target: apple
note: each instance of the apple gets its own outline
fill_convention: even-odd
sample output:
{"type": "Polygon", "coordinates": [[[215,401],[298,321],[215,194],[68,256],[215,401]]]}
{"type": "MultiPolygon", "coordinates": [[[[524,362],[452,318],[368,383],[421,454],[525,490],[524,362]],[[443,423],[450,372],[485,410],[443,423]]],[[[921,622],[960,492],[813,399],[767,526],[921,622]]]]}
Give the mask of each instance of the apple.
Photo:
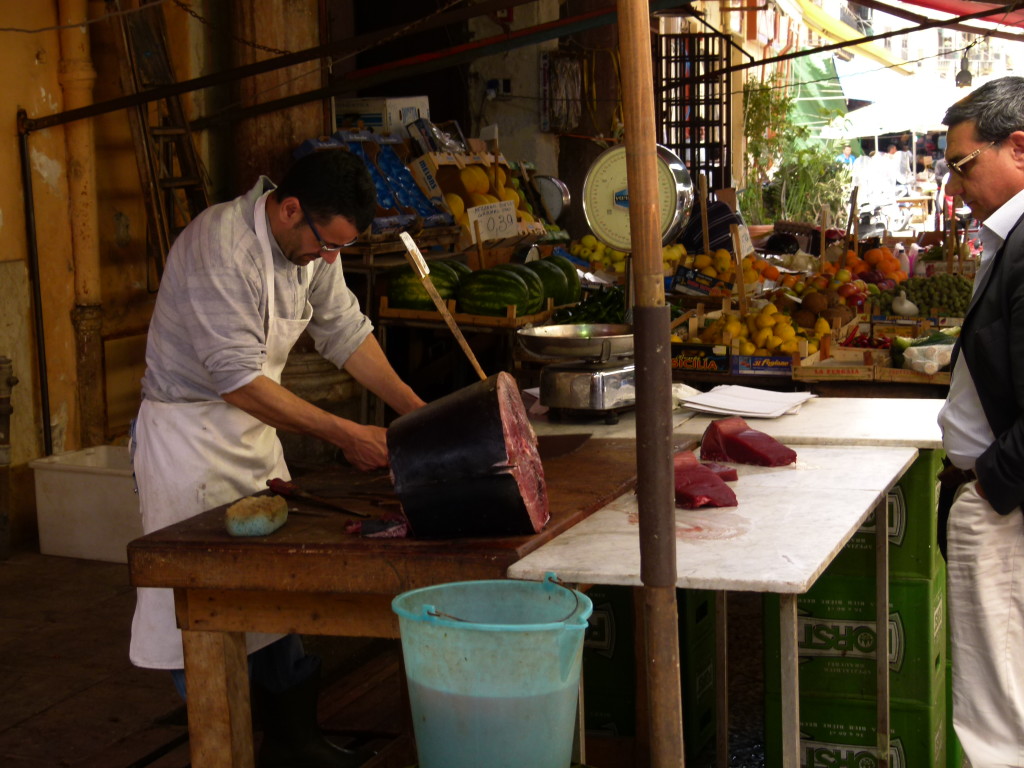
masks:
{"type": "Polygon", "coordinates": [[[853,277],[852,273],[849,269],[845,268],[838,269],[835,274],[835,278],[841,283],[848,283],[853,277]]]}

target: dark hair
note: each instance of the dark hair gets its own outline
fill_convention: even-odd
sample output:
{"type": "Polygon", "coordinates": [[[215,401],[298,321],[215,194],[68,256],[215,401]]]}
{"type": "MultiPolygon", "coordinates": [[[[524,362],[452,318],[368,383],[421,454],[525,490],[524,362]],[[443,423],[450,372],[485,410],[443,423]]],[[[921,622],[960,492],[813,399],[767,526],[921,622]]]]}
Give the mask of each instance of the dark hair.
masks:
{"type": "Polygon", "coordinates": [[[945,125],[952,127],[969,120],[974,122],[976,138],[980,140],[998,142],[1004,140],[1015,131],[1024,130],[1024,77],[1009,76],[990,81],[971,93],[948,108],[942,121],[945,125]]]}
{"type": "Polygon", "coordinates": [[[281,201],[288,197],[297,197],[304,211],[317,223],[325,223],[335,216],[340,215],[352,222],[359,232],[363,232],[371,223],[375,213],[376,191],[368,170],[361,159],[345,149],[331,148],[312,152],[295,161],[275,191],[276,200],[281,201]]]}

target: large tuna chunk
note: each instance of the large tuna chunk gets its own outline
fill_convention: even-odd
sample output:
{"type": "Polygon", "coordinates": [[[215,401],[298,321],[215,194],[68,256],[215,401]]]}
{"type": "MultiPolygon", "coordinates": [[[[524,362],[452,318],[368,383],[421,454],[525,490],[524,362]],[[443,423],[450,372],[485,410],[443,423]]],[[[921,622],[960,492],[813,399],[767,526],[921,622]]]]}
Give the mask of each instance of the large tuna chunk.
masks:
{"type": "Polygon", "coordinates": [[[723,461],[764,466],[781,466],[794,463],[797,457],[796,452],[765,433],[752,429],[741,417],[729,417],[712,422],[706,429],[702,438],[700,450],[701,459],[708,461],[723,461]]]}
{"type": "Polygon", "coordinates": [[[691,451],[683,451],[674,455],[675,500],[678,507],[689,509],[694,509],[706,506],[719,507],[737,506],[737,500],[734,492],[714,470],[701,464],[691,451]]]}

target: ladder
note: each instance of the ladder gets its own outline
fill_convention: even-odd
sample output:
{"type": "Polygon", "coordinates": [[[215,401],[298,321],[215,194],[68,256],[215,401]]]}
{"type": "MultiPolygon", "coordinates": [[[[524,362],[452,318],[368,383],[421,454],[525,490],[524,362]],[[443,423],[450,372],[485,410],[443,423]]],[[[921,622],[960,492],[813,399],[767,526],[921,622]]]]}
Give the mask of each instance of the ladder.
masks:
{"type": "MultiPolygon", "coordinates": [[[[207,174],[199,159],[179,96],[168,96],[129,109],[131,128],[144,200],[147,210],[147,255],[152,269],[147,269],[147,283],[155,272],[157,283],[162,276],[167,254],[175,238],[194,217],[209,205],[207,174]]],[[[127,95],[174,83],[168,54],[165,22],[160,6],[143,0],[127,0],[126,5],[139,8],[139,12],[120,15],[117,42],[122,88],[127,95]]],[[[107,0],[107,10],[118,10],[118,0],[107,0]]]]}

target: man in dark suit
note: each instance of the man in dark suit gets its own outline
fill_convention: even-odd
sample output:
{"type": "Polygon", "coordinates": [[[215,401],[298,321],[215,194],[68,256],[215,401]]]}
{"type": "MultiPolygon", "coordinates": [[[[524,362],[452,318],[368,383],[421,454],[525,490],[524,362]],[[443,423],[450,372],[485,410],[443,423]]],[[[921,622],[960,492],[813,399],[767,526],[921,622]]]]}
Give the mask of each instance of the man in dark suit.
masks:
{"type": "Polygon", "coordinates": [[[1007,77],[989,82],[949,108],[943,121],[949,127],[945,157],[951,170],[946,194],[959,195],[982,225],[983,250],[975,280],[974,297],[963,324],[948,397],[939,417],[945,451],[952,466],[945,476],[954,476],[957,488],[948,517],[948,572],[950,623],[952,643],[954,727],[973,768],[1024,766],[1024,523],[1020,506],[1024,498],[1024,225],[1024,77],[1007,77]]]}

